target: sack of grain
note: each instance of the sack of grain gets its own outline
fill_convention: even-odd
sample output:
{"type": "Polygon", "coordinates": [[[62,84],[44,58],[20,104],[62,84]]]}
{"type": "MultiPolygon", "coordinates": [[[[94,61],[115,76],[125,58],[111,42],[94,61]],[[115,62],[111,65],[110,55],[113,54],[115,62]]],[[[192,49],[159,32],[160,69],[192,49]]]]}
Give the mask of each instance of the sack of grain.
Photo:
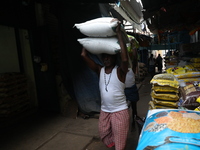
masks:
{"type": "Polygon", "coordinates": [[[92,37],[108,37],[116,35],[115,30],[116,26],[117,28],[118,22],[119,20],[115,18],[111,17],[100,17],[102,18],[98,18],[87,21],[83,23],[75,24],[74,26],[78,29],[79,29],[81,33],[87,36],[92,37]]]}
{"type": "Polygon", "coordinates": [[[118,39],[116,37],[98,38],[87,37],[87,38],[78,39],[78,42],[87,50],[91,53],[94,54],[100,54],[104,53],[111,54],[117,54],[121,50],[120,46],[118,42],[118,39]]]}

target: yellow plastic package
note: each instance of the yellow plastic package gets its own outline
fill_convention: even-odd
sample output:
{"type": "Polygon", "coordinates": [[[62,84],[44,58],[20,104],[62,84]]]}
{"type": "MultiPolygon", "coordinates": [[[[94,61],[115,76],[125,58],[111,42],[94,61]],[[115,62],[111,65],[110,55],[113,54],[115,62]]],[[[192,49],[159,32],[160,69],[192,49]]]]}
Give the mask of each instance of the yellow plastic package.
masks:
{"type": "Polygon", "coordinates": [[[200,72],[198,71],[188,71],[184,73],[174,73],[174,76],[178,78],[178,79],[187,78],[191,78],[200,77],[200,72]]]}
{"type": "Polygon", "coordinates": [[[172,74],[176,74],[185,73],[186,71],[187,70],[182,67],[177,66],[177,67],[168,68],[166,71],[168,73],[172,74]]]}
{"type": "Polygon", "coordinates": [[[200,106],[196,108],[195,111],[200,111],[200,106]]]}
{"type": "Polygon", "coordinates": [[[165,92],[161,93],[156,93],[155,91],[151,91],[151,97],[155,98],[156,99],[166,100],[171,101],[178,101],[179,97],[177,93],[163,93],[165,92]]]}
{"type": "Polygon", "coordinates": [[[193,65],[189,64],[188,65],[184,65],[186,66],[182,67],[188,71],[192,71],[197,70],[193,65]]]}
{"type": "Polygon", "coordinates": [[[152,90],[154,90],[156,92],[172,92],[179,93],[179,90],[176,88],[168,86],[163,86],[154,85],[152,86],[152,90]]]}
{"type": "Polygon", "coordinates": [[[193,67],[197,68],[200,67],[200,63],[199,62],[197,63],[192,63],[193,67]]]}
{"type": "Polygon", "coordinates": [[[177,108],[165,106],[153,104],[155,103],[152,101],[150,101],[149,104],[150,107],[148,108],[153,109],[175,109],[177,108]]]}
{"type": "Polygon", "coordinates": [[[200,103],[200,98],[199,96],[196,100],[196,102],[200,103]]]}
{"type": "Polygon", "coordinates": [[[154,99],[154,97],[152,100],[155,105],[158,105],[167,107],[178,108],[178,102],[171,101],[167,101],[158,99],[154,99]]]}
{"type": "Polygon", "coordinates": [[[154,76],[150,82],[151,84],[155,85],[164,86],[168,86],[176,88],[179,88],[179,83],[177,78],[172,74],[166,73],[162,73],[164,74],[158,74],[154,76]]]}
{"type": "Polygon", "coordinates": [[[194,63],[200,62],[200,58],[192,58],[191,57],[190,62],[196,62],[194,63]]]}
{"type": "Polygon", "coordinates": [[[186,78],[178,79],[179,82],[183,82],[188,83],[189,82],[200,81],[200,77],[196,77],[194,78],[186,78]]]}

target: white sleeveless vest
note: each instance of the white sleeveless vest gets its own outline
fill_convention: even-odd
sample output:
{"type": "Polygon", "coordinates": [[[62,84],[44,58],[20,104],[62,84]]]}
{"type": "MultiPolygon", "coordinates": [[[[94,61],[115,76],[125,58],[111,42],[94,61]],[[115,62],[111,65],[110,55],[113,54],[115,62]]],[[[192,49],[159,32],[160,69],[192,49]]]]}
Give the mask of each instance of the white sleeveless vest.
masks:
{"type": "Polygon", "coordinates": [[[117,67],[119,66],[115,66],[112,71],[110,76],[110,74],[106,74],[105,71],[105,67],[102,68],[100,73],[100,77],[99,86],[101,98],[101,110],[105,112],[115,112],[123,110],[128,108],[124,91],[125,87],[125,84],[121,82],[118,78],[117,73],[117,67]],[[109,84],[107,86],[107,92],[106,89],[106,84],[109,84]],[[109,80],[110,77],[110,81],[109,80]],[[104,82],[106,81],[106,83],[104,82]],[[106,76],[106,79],[105,78],[106,76]]]}
{"type": "Polygon", "coordinates": [[[135,76],[133,71],[132,68],[127,69],[129,70],[126,75],[125,86],[126,88],[131,87],[135,84],[135,76]]]}

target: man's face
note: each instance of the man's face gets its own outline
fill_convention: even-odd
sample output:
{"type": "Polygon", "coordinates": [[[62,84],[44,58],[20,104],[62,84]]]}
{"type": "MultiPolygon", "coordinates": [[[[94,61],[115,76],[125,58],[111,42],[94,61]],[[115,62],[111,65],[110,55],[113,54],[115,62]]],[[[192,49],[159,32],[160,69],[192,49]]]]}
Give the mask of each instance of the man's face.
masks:
{"type": "Polygon", "coordinates": [[[116,59],[116,55],[104,54],[102,54],[102,59],[105,66],[111,66],[115,64],[116,59]]]}

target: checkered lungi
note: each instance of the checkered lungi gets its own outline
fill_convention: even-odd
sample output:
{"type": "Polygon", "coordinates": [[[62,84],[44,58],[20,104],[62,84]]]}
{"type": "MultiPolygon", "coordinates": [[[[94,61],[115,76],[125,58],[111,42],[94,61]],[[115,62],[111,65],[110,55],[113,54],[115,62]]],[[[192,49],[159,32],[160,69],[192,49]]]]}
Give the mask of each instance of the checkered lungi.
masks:
{"type": "Polygon", "coordinates": [[[125,149],[127,137],[129,129],[129,124],[130,118],[129,114],[128,109],[117,112],[111,113],[101,111],[100,113],[99,122],[99,131],[100,137],[102,141],[106,146],[110,148],[110,147],[115,146],[115,150],[123,150],[125,149]]]}

